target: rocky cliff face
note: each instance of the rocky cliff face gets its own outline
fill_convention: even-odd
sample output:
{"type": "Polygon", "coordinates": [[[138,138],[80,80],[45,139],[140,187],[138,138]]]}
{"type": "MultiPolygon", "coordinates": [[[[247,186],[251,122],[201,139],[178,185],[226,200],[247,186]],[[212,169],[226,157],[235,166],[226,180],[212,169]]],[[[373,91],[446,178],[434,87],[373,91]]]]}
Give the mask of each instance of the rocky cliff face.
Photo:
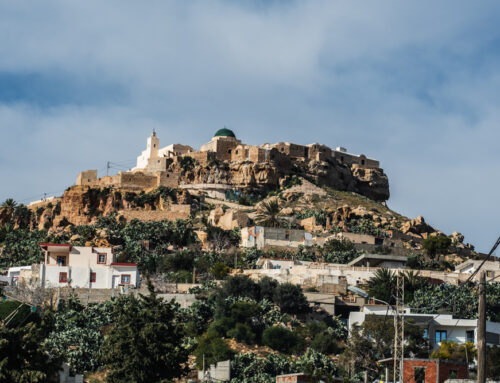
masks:
{"type": "Polygon", "coordinates": [[[377,201],[384,201],[390,198],[388,176],[380,169],[351,168],[334,162],[318,161],[295,161],[286,165],[277,165],[271,162],[267,163],[238,162],[234,161],[204,166],[198,165],[191,169],[182,169],[179,164],[172,164],[169,170],[181,173],[181,182],[190,183],[228,184],[237,188],[254,190],[261,189],[275,189],[288,177],[295,175],[309,179],[320,185],[326,185],[338,190],[355,192],[377,201]]]}
{"type": "MultiPolygon", "coordinates": [[[[163,196],[160,191],[156,190],[146,193],[139,193],[123,190],[104,188],[93,188],[86,186],[73,186],[64,192],[63,196],[55,203],[46,203],[33,208],[29,221],[29,228],[46,229],[55,228],[68,225],[85,225],[95,222],[99,216],[107,216],[114,212],[133,209],[144,210],[168,210],[170,204],[190,204],[193,200],[186,190],[167,190],[163,196]]],[[[2,213],[0,209],[0,226],[2,223],[2,213]]]]}

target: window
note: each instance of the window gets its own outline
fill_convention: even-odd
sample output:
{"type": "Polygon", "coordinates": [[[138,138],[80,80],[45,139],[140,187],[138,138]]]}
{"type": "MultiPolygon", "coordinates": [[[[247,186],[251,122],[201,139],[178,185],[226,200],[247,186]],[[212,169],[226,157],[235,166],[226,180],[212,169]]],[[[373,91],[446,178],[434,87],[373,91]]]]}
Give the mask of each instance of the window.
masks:
{"type": "Polygon", "coordinates": [[[122,274],[121,277],[121,283],[124,284],[130,284],[130,275],[128,274],[122,274]]]}
{"type": "Polygon", "coordinates": [[[415,367],[414,370],[414,379],[416,383],[424,383],[425,381],[425,367],[415,367]]]}
{"type": "Polygon", "coordinates": [[[66,264],[66,257],[64,256],[57,256],[57,264],[60,266],[65,266],[66,264]]]}
{"type": "Polygon", "coordinates": [[[428,328],[424,328],[423,338],[426,339],[428,338],[428,328]]]}
{"type": "Polygon", "coordinates": [[[237,150],[236,149],[235,154],[238,154],[239,152],[239,150],[237,150]]]}
{"type": "Polygon", "coordinates": [[[467,330],[466,333],[466,342],[469,342],[474,343],[474,330],[467,330]]]}
{"type": "Polygon", "coordinates": [[[97,263],[100,264],[106,264],[106,260],[107,256],[105,253],[98,253],[97,258],[98,256],[97,263]]]}
{"type": "Polygon", "coordinates": [[[487,277],[492,278],[490,277],[494,277],[494,272],[490,270],[486,271],[486,273],[487,277]]]}
{"type": "Polygon", "coordinates": [[[67,272],[60,272],[59,275],[59,282],[62,283],[67,283],[67,272]]]}
{"type": "Polygon", "coordinates": [[[365,165],[365,161],[363,158],[361,161],[362,166],[363,165],[365,165]]]}
{"type": "Polygon", "coordinates": [[[90,282],[96,282],[96,273],[94,272],[90,272],[90,282]]]}
{"type": "Polygon", "coordinates": [[[439,342],[443,341],[447,339],[447,331],[445,330],[436,330],[435,333],[435,339],[436,343],[441,343],[439,342]]]}

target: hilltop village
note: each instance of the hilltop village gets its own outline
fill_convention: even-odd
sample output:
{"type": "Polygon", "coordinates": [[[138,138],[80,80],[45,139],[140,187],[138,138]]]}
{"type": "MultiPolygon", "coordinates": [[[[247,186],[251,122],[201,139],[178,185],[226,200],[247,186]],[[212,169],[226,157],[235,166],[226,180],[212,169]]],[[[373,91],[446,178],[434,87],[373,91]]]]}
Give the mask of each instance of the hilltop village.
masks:
{"type": "Polygon", "coordinates": [[[498,378],[500,354],[500,283],[500,262],[476,251],[459,232],[446,234],[428,224],[423,217],[407,218],[388,208],[389,182],[378,160],[321,144],[302,145],[286,142],[256,146],[243,144],[230,129],[219,129],[198,151],[187,145],[171,144],[162,148],[156,131],[151,134],[133,169],[100,178],[96,170],[82,171],[63,194],[23,205],[7,199],[0,208],[0,280],[5,298],[0,304],[1,322],[12,331],[27,335],[37,320],[50,318],[51,327],[33,335],[45,365],[56,382],[142,381],[139,372],[150,380],[173,379],[180,381],[281,382],[348,381],[399,381],[435,383],[474,377],[477,371],[478,324],[476,287],[482,271],[488,279],[486,337],[491,367],[490,378],[498,378]],[[407,319],[401,365],[394,363],[394,323],[402,314],[407,319]]]}
{"type": "Polygon", "coordinates": [[[137,166],[127,172],[121,172],[117,175],[98,178],[96,170],[84,171],[78,175],[77,185],[84,185],[102,187],[110,186],[140,189],[151,187],[166,186],[175,188],[179,187],[204,191],[213,196],[223,196],[226,190],[237,189],[259,192],[279,187],[289,176],[298,175],[310,177],[318,183],[333,187],[339,190],[354,191],[378,201],[383,201],[389,199],[389,187],[387,177],[379,166],[379,162],[364,155],[349,154],[343,146],[332,149],[325,145],[316,143],[305,146],[286,142],[256,146],[242,144],[231,130],[225,128],[217,131],[211,140],[197,151],[187,145],[173,144],[160,148],[160,141],[154,131],[147,140],[147,147],[137,159],[137,166]]]}

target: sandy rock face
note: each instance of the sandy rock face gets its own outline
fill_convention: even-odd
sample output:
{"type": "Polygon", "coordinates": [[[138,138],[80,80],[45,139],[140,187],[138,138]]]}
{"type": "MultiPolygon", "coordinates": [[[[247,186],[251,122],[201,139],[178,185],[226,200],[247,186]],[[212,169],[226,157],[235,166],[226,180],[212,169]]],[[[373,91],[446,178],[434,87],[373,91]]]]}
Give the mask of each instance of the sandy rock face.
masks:
{"type": "Polygon", "coordinates": [[[351,168],[332,161],[323,161],[306,160],[293,162],[287,165],[278,165],[272,162],[262,163],[255,163],[247,161],[241,161],[223,162],[209,166],[196,165],[192,170],[183,170],[178,163],[171,164],[169,170],[181,174],[180,182],[198,184],[225,184],[244,189],[273,189],[280,186],[280,182],[291,175],[295,175],[309,179],[320,185],[324,185],[339,190],[356,192],[376,201],[386,201],[389,197],[389,184],[387,176],[382,169],[368,169],[355,167],[351,168]]]}

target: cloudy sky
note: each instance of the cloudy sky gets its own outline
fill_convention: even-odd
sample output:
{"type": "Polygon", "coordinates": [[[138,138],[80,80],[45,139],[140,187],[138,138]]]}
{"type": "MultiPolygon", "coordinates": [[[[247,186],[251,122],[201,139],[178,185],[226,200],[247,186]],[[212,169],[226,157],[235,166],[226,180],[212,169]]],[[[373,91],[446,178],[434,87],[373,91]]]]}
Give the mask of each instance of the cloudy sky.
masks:
{"type": "Polygon", "coordinates": [[[145,145],[146,137],[156,128],[162,144],[185,143],[197,148],[223,126],[233,129],[244,142],[254,144],[284,140],[304,144],[320,142],[379,159],[391,182],[390,207],[411,218],[422,214],[429,223],[449,234],[458,230],[481,251],[488,251],[500,232],[498,195],[500,168],[499,148],[500,138],[500,3],[496,1],[314,1],[210,1],[125,1],[7,0],[0,2],[0,202],[9,197],[25,203],[44,195],[58,194],[75,182],[78,171],[98,168],[102,176],[107,160],[129,167],[145,145]]]}

